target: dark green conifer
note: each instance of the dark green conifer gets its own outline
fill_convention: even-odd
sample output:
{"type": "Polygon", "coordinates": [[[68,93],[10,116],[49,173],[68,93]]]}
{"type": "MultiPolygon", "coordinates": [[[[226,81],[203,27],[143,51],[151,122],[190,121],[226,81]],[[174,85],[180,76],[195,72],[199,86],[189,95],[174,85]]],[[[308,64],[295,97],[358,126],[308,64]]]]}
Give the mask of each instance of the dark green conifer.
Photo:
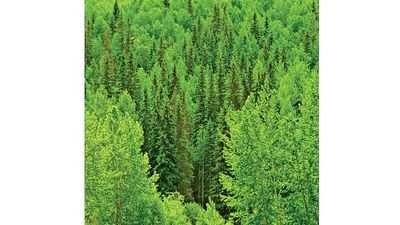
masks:
{"type": "Polygon", "coordinates": [[[111,23],[110,28],[111,26],[111,31],[113,34],[115,30],[119,19],[120,17],[120,12],[117,0],[116,0],[113,7],[113,15],[111,19],[111,23]]]}
{"type": "Polygon", "coordinates": [[[163,3],[166,8],[169,8],[170,4],[169,0],[163,0],[163,3]]]}
{"type": "Polygon", "coordinates": [[[253,16],[253,20],[251,28],[252,33],[258,43],[259,39],[259,31],[257,17],[256,13],[254,13],[253,16]]]}
{"type": "Polygon", "coordinates": [[[92,53],[91,55],[92,47],[92,25],[90,21],[89,20],[86,22],[85,29],[85,68],[89,66],[91,66],[90,65],[92,58],[92,53]]]}
{"type": "Polygon", "coordinates": [[[192,0],[188,0],[188,11],[192,16],[193,14],[193,9],[192,0]]]}
{"type": "MultiPolygon", "coordinates": [[[[183,92],[182,95],[178,95],[177,99],[181,99],[177,105],[177,112],[175,116],[176,121],[176,125],[175,140],[177,151],[177,165],[179,172],[179,180],[177,186],[178,191],[185,196],[185,201],[193,201],[192,190],[191,185],[193,177],[193,167],[191,163],[190,156],[190,144],[191,140],[190,117],[188,109],[187,100],[183,92]]],[[[174,95],[178,94],[178,90],[175,90],[174,95]]]]}
{"type": "Polygon", "coordinates": [[[239,68],[237,62],[237,60],[235,54],[234,54],[233,58],[231,61],[231,67],[230,76],[231,74],[230,81],[230,98],[231,104],[234,109],[239,109],[241,105],[241,97],[240,92],[241,94],[240,85],[240,80],[239,68]]]}

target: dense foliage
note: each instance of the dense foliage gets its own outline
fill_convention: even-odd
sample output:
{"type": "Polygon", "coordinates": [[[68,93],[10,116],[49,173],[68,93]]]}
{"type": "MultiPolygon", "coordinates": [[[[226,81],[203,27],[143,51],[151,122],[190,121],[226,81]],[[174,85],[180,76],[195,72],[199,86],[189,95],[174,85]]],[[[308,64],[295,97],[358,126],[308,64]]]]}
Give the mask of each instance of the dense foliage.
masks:
{"type": "Polygon", "coordinates": [[[85,0],[85,218],[86,224],[318,224],[318,117],[318,0],[122,0],[85,0]]]}

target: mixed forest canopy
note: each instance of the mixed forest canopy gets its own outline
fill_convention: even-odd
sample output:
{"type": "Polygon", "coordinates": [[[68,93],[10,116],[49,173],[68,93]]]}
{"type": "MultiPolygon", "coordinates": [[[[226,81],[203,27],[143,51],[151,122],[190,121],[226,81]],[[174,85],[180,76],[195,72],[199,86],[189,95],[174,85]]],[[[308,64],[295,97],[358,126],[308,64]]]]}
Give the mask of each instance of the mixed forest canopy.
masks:
{"type": "Polygon", "coordinates": [[[85,224],[217,224],[318,224],[319,184],[318,125],[318,50],[318,0],[85,0],[85,224]]]}

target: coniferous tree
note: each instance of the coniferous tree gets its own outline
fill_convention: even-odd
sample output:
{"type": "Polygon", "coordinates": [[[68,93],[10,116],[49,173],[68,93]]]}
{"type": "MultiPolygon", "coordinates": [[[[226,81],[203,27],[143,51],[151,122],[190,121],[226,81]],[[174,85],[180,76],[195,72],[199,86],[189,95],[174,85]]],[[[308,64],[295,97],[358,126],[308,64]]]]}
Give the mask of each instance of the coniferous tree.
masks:
{"type": "Polygon", "coordinates": [[[307,31],[305,35],[305,52],[308,53],[310,52],[310,37],[308,31],[307,31]]]}
{"type": "MultiPolygon", "coordinates": [[[[179,179],[177,187],[178,191],[185,196],[185,201],[193,201],[191,185],[193,177],[193,167],[191,163],[190,156],[190,149],[191,133],[189,117],[189,113],[186,96],[185,98],[183,95],[182,99],[177,106],[176,122],[176,126],[175,141],[177,149],[177,165],[179,172],[179,179]]],[[[173,93],[176,94],[177,90],[173,93]]]]}
{"type": "Polygon", "coordinates": [[[254,13],[253,16],[253,20],[251,28],[252,33],[257,42],[259,41],[259,31],[257,17],[256,13],[254,13]]]}
{"type": "Polygon", "coordinates": [[[89,66],[91,66],[90,65],[92,58],[92,53],[91,55],[92,47],[93,47],[92,44],[92,25],[88,19],[85,26],[85,68],[89,66]]]}
{"type": "Polygon", "coordinates": [[[282,51],[282,53],[281,60],[283,64],[285,69],[287,69],[287,63],[286,56],[286,52],[285,47],[282,51]]]}
{"type": "Polygon", "coordinates": [[[188,0],[188,11],[192,16],[193,14],[193,9],[192,0],[188,0]]]}
{"type": "Polygon", "coordinates": [[[162,94],[160,113],[160,117],[159,124],[160,127],[158,135],[159,135],[157,146],[158,153],[156,159],[156,163],[155,169],[159,175],[158,186],[161,193],[164,193],[177,191],[177,185],[179,177],[179,172],[177,166],[177,156],[176,147],[174,144],[174,132],[173,121],[172,108],[176,102],[171,102],[165,90],[162,94]]]}
{"type": "Polygon", "coordinates": [[[115,30],[119,19],[120,17],[120,11],[117,0],[116,0],[113,7],[113,14],[111,20],[111,26],[110,24],[111,29],[111,33],[114,33],[115,30]]]}
{"type": "Polygon", "coordinates": [[[241,105],[241,95],[240,80],[239,68],[238,68],[236,56],[234,55],[232,60],[231,61],[231,67],[230,76],[231,74],[230,81],[230,98],[231,104],[234,109],[239,109],[241,105]]]}
{"type": "Polygon", "coordinates": [[[317,12],[317,8],[315,4],[315,1],[313,1],[312,4],[312,12],[314,15],[317,21],[319,18],[319,13],[317,12]]]}
{"type": "Polygon", "coordinates": [[[215,5],[214,7],[214,11],[212,25],[212,38],[211,51],[212,72],[215,72],[216,70],[216,66],[218,46],[218,42],[220,41],[221,25],[221,19],[220,10],[218,5],[215,5]]]}
{"type": "Polygon", "coordinates": [[[202,32],[201,17],[197,17],[197,20],[193,30],[192,38],[192,42],[193,46],[198,48],[202,44],[201,42],[202,32]]]}
{"type": "Polygon", "coordinates": [[[148,155],[149,150],[149,146],[148,148],[149,142],[149,120],[151,119],[150,110],[150,106],[148,93],[147,88],[144,88],[144,92],[143,97],[144,97],[143,101],[142,116],[142,124],[144,136],[144,142],[142,147],[143,153],[147,153],[148,155]]]}
{"type": "Polygon", "coordinates": [[[169,0],[163,0],[163,3],[166,8],[169,8],[170,4],[169,0]]]}
{"type": "Polygon", "coordinates": [[[169,91],[170,95],[174,94],[175,91],[176,93],[179,89],[179,80],[176,69],[176,64],[174,64],[172,76],[172,80],[169,86],[169,91]]]}
{"type": "Polygon", "coordinates": [[[194,56],[193,47],[189,47],[187,55],[187,61],[186,59],[187,69],[187,74],[190,76],[194,75],[193,74],[194,68],[194,56]]]}
{"type": "Polygon", "coordinates": [[[200,128],[198,127],[205,123],[206,105],[206,100],[205,77],[205,70],[203,66],[201,66],[198,83],[197,87],[196,98],[198,101],[198,106],[196,116],[196,128],[200,128]]]}
{"type": "Polygon", "coordinates": [[[110,97],[116,95],[119,91],[119,85],[118,85],[116,76],[115,71],[115,66],[112,58],[111,47],[110,39],[108,31],[108,26],[105,26],[104,30],[103,39],[103,75],[104,85],[108,93],[108,97],[110,97]]]}
{"type": "Polygon", "coordinates": [[[266,15],[265,20],[265,36],[267,36],[269,32],[268,29],[269,31],[269,20],[268,15],[266,15]]]}
{"type": "Polygon", "coordinates": [[[127,66],[126,53],[124,53],[128,50],[126,49],[125,34],[125,26],[124,21],[122,16],[122,12],[118,13],[119,16],[116,22],[117,22],[114,35],[116,38],[118,45],[116,49],[115,48],[116,54],[115,60],[117,79],[118,79],[121,86],[122,90],[126,90],[128,85],[127,86],[129,78],[125,77],[127,69],[126,66],[127,66]]]}
{"type": "MultiPolygon", "coordinates": [[[[138,84],[138,80],[135,80],[133,75],[135,71],[133,55],[131,47],[132,43],[131,38],[130,24],[130,20],[128,20],[128,24],[127,35],[125,39],[125,41],[123,49],[124,58],[126,67],[125,66],[125,71],[122,71],[123,75],[121,81],[121,83],[122,89],[127,90],[130,94],[136,101],[136,97],[133,90],[135,88],[133,87],[137,82],[138,84]]],[[[135,103],[138,104],[138,102],[135,103]]]]}
{"type": "Polygon", "coordinates": [[[173,1],[163,0],[156,4],[146,1],[114,1],[110,4],[100,4],[94,0],[86,0],[88,7],[85,13],[85,114],[87,120],[85,178],[85,224],[242,224],[318,224],[318,1],[296,2],[289,0],[283,11],[281,2],[254,1],[249,4],[234,0],[231,4],[216,2],[209,7],[202,1],[173,1]],[[143,154],[148,156],[148,170],[143,168],[143,154]],[[140,140],[140,125],[143,130],[143,146],[140,140]],[[137,154],[141,144],[142,151],[137,154]]]}
{"type": "Polygon", "coordinates": [[[158,62],[157,48],[156,41],[153,41],[153,42],[150,52],[149,61],[146,68],[147,69],[146,72],[150,72],[150,71],[153,67],[156,62],[158,62]]]}
{"type": "Polygon", "coordinates": [[[218,105],[217,105],[219,108],[220,109],[224,107],[225,99],[225,72],[224,61],[223,56],[221,50],[219,53],[218,61],[217,76],[218,78],[217,82],[218,90],[217,97],[218,105]]]}
{"type": "Polygon", "coordinates": [[[264,63],[268,63],[269,55],[269,50],[266,42],[263,42],[262,48],[263,52],[263,55],[264,63]]]}

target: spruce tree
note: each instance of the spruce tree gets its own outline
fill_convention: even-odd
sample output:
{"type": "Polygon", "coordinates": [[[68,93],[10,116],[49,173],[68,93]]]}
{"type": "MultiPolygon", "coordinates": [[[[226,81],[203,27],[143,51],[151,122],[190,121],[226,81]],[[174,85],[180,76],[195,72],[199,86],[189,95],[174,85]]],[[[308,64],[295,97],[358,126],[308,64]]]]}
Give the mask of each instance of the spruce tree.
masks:
{"type": "Polygon", "coordinates": [[[308,31],[306,31],[305,38],[305,51],[306,53],[310,53],[310,37],[308,31]]]}
{"type": "Polygon", "coordinates": [[[193,14],[193,9],[192,0],[188,0],[188,11],[192,16],[193,14]]]}
{"type": "MultiPolygon", "coordinates": [[[[177,150],[177,165],[179,172],[179,180],[177,186],[177,190],[185,196],[185,201],[193,201],[191,185],[193,177],[193,167],[191,163],[190,156],[190,148],[191,134],[189,112],[187,102],[187,100],[184,93],[182,98],[179,94],[176,98],[181,99],[177,105],[177,112],[175,116],[176,124],[175,139],[175,143],[177,150]]],[[[178,91],[177,90],[173,93],[176,95],[178,91]]]]}
{"type": "Polygon", "coordinates": [[[160,113],[160,119],[158,122],[160,128],[158,134],[159,136],[157,146],[158,153],[156,157],[156,164],[155,169],[159,175],[158,186],[161,193],[164,193],[177,191],[177,187],[179,176],[179,171],[177,167],[177,154],[176,147],[174,144],[174,138],[173,115],[172,113],[173,107],[176,103],[169,100],[168,95],[166,89],[162,94],[160,113]]]}
{"type": "Polygon", "coordinates": [[[269,20],[268,15],[266,15],[265,20],[265,36],[267,36],[269,32],[269,20]]]}
{"type": "Polygon", "coordinates": [[[241,100],[240,77],[239,70],[237,62],[236,56],[234,55],[232,60],[231,61],[230,81],[230,98],[231,104],[234,109],[239,109],[241,105],[241,100]]]}
{"type": "Polygon", "coordinates": [[[163,0],[163,3],[166,8],[169,8],[170,4],[169,0],[163,0]]]}
{"type": "Polygon", "coordinates": [[[86,120],[85,171],[85,223],[94,224],[225,224],[318,224],[318,8],[318,2],[312,1],[287,4],[287,10],[281,10],[279,2],[263,2],[248,4],[235,0],[230,4],[216,2],[207,7],[205,2],[189,0],[175,1],[162,0],[156,4],[133,1],[123,8],[127,3],[115,0],[110,4],[98,4],[91,0],[87,6],[95,6],[85,11],[85,49],[85,116],[86,120]],[[141,135],[139,122],[143,130],[141,135]]]}
{"type": "Polygon", "coordinates": [[[257,42],[259,41],[259,31],[257,17],[256,13],[254,13],[253,16],[253,20],[251,28],[252,33],[257,42]]]}
{"type": "Polygon", "coordinates": [[[117,0],[114,3],[113,10],[113,14],[111,20],[111,26],[110,24],[111,30],[112,35],[116,29],[117,24],[120,17],[120,12],[117,0]]]}
{"type": "Polygon", "coordinates": [[[179,89],[179,80],[176,69],[176,64],[174,64],[172,77],[172,81],[170,82],[169,89],[170,96],[172,96],[173,93],[178,91],[179,89]]]}
{"type": "Polygon", "coordinates": [[[189,47],[187,55],[186,66],[187,64],[187,73],[189,76],[193,76],[194,66],[194,56],[193,47],[189,47]]]}
{"type": "Polygon", "coordinates": [[[133,92],[133,86],[132,82],[135,83],[135,79],[131,79],[133,78],[134,71],[135,72],[133,55],[131,47],[132,43],[131,38],[130,24],[130,20],[128,20],[128,26],[127,33],[123,49],[123,53],[126,67],[125,66],[125,71],[122,71],[123,75],[121,81],[121,83],[122,89],[126,90],[130,93],[133,98],[135,98],[133,92]]]}
{"type": "Polygon", "coordinates": [[[203,66],[201,66],[198,83],[197,87],[196,96],[198,106],[196,114],[196,129],[198,128],[205,123],[206,106],[205,79],[205,70],[203,66]]]}
{"type": "Polygon", "coordinates": [[[117,83],[116,75],[115,72],[115,68],[111,53],[111,48],[110,39],[108,31],[108,26],[106,25],[104,29],[103,40],[103,78],[105,89],[106,89],[108,93],[108,98],[117,94],[119,90],[119,86],[117,83]]]}
{"type": "Polygon", "coordinates": [[[92,53],[91,55],[92,47],[93,47],[92,44],[92,25],[88,19],[85,26],[85,68],[89,66],[92,60],[92,53]]]}
{"type": "Polygon", "coordinates": [[[122,13],[119,13],[119,17],[118,18],[114,36],[116,37],[118,44],[117,48],[115,50],[116,54],[115,61],[117,78],[119,82],[121,85],[121,89],[123,90],[127,90],[128,79],[125,77],[127,69],[126,51],[130,51],[125,48],[126,47],[125,36],[125,26],[124,21],[122,15],[122,13]]]}
{"type": "Polygon", "coordinates": [[[224,107],[225,101],[225,71],[224,60],[222,51],[219,51],[218,63],[217,72],[217,84],[218,88],[217,99],[218,104],[217,105],[219,108],[220,109],[224,107]]]}
{"type": "Polygon", "coordinates": [[[218,48],[218,44],[220,40],[221,26],[221,19],[220,10],[218,5],[214,5],[214,11],[212,23],[212,33],[211,52],[211,59],[212,71],[210,72],[214,72],[216,71],[217,55],[218,48]]]}

